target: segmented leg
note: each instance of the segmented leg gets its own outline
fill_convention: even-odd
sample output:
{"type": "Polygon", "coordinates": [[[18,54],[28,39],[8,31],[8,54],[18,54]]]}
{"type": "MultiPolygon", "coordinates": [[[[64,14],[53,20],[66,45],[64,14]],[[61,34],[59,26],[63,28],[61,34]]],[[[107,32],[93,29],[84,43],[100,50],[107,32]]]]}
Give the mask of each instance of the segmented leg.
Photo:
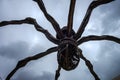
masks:
{"type": "Polygon", "coordinates": [[[89,60],[84,57],[81,50],[79,49],[78,49],[80,54],[80,58],[84,60],[86,64],[86,65],[93,76],[94,76],[95,80],[100,80],[100,79],[93,69],[93,66],[89,60]]]}
{"type": "Polygon", "coordinates": [[[105,4],[109,3],[113,1],[116,1],[114,0],[95,0],[93,1],[92,1],[88,8],[85,16],[76,34],[74,37],[76,40],[80,38],[83,33],[85,29],[87,24],[88,24],[91,14],[93,10],[93,9],[103,4],[105,4]]]}
{"type": "Polygon", "coordinates": [[[44,14],[46,18],[52,25],[56,32],[60,38],[64,36],[63,35],[59,25],[55,19],[48,13],[42,0],[32,0],[36,2],[37,2],[37,3],[39,7],[42,11],[44,14]]]}
{"type": "Polygon", "coordinates": [[[35,55],[30,57],[28,57],[19,61],[16,66],[9,74],[6,78],[6,80],[10,80],[10,79],[15,73],[17,71],[21,68],[23,67],[29,62],[33,60],[36,60],[45,56],[58,50],[58,47],[53,47],[51,48],[46,51],[35,55]]]}
{"type": "Polygon", "coordinates": [[[81,37],[83,38],[79,39],[77,43],[79,44],[77,45],[79,45],[85,42],[90,41],[105,40],[107,40],[115,42],[119,44],[120,44],[120,38],[114,37],[116,36],[107,35],[103,35],[99,36],[95,35],[88,35],[90,36],[81,37]]]}
{"type": "Polygon", "coordinates": [[[35,25],[34,26],[37,31],[38,31],[43,33],[47,38],[47,39],[56,44],[59,44],[59,40],[58,40],[54,37],[45,29],[38,24],[34,18],[29,17],[25,18],[27,19],[19,20],[5,21],[0,22],[0,27],[1,27],[12,24],[12,25],[21,24],[26,24],[24,23],[29,24],[35,25]]]}
{"type": "Polygon", "coordinates": [[[73,24],[73,19],[75,6],[76,0],[71,0],[70,5],[68,18],[67,28],[68,32],[68,35],[69,37],[72,30],[73,24]]]}
{"type": "Polygon", "coordinates": [[[58,79],[60,75],[60,72],[61,68],[59,65],[57,71],[56,69],[55,80],[59,80],[58,79]]]}

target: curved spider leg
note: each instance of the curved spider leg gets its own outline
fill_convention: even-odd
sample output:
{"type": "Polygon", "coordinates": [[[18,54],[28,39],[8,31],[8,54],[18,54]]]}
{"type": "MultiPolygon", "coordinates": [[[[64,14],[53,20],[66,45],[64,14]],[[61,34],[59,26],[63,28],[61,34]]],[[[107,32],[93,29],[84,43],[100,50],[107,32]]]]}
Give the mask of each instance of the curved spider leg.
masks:
{"type": "Polygon", "coordinates": [[[36,60],[45,56],[58,50],[58,47],[54,47],[50,48],[44,52],[42,52],[33,56],[25,58],[19,61],[18,62],[16,66],[9,74],[6,78],[6,80],[10,80],[10,79],[15,73],[17,71],[21,68],[23,67],[29,62],[33,60],[36,60]]]}
{"type": "Polygon", "coordinates": [[[59,80],[58,79],[60,75],[60,71],[61,69],[60,65],[58,65],[58,69],[56,70],[55,79],[55,80],[59,80]]]}
{"type": "Polygon", "coordinates": [[[59,25],[55,19],[49,14],[48,13],[46,9],[42,0],[32,0],[36,2],[37,2],[37,3],[39,7],[42,11],[44,14],[46,18],[52,25],[59,37],[62,38],[63,36],[63,34],[61,30],[59,25]]]}
{"type": "Polygon", "coordinates": [[[95,80],[100,80],[100,79],[93,69],[93,66],[90,61],[83,56],[82,52],[78,47],[78,50],[80,54],[79,54],[81,59],[83,59],[85,61],[86,65],[93,76],[94,76],[95,80]]]}
{"type": "Polygon", "coordinates": [[[98,40],[106,40],[113,41],[120,44],[120,38],[114,37],[115,36],[106,35],[98,36],[94,35],[90,35],[90,36],[83,37],[79,40],[78,41],[78,45],[79,45],[85,42],[90,41],[92,41],[95,40],[93,41],[98,40]]]}
{"type": "Polygon", "coordinates": [[[34,25],[34,26],[38,32],[39,31],[42,32],[47,38],[47,39],[56,44],[59,44],[59,40],[53,37],[48,31],[43,28],[37,23],[35,19],[28,17],[28,18],[21,20],[16,20],[8,21],[4,21],[0,22],[0,27],[12,24],[14,25],[17,24],[21,24],[25,23],[34,25]]]}
{"type": "Polygon", "coordinates": [[[108,3],[113,1],[115,0],[96,0],[92,1],[88,8],[84,18],[75,36],[74,37],[76,40],[80,38],[85,29],[85,28],[88,23],[92,12],[94,8],[95,8],[100,5],[108,3]]]}
{"type": "Polygon", "coordinates": [[[68,18],[67,28],[68,32],[68,35],[69,37],[73,26],[73,19],[75,6],[76,0],[71,0],[70,5],[68,18]]]}

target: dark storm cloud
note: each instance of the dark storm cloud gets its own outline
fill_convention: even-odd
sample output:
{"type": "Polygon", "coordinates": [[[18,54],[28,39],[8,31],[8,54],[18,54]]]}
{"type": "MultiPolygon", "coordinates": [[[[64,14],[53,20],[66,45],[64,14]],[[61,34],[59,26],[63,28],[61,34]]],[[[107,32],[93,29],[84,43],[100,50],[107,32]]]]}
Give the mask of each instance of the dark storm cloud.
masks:
{"type": "Polygon", "coordinates": [[[110,80],[119,75],[120,75],[120,45],[118,44],[108,42],[104,43],[104,41],[101,46],[101,51],[98,53],[101,53],[97,56],[99,57],[97,62],[96,65],[97,70],[100,75],[101,79],[104,80],[110,80]]]}
{"type": "Polygon", "coordinates": [[[11,59],[20,60],[18,59],[24,58],[28,56],[37,54],[43,51],[45,51],[43,47],[42,47],[38,44],[34,45],[36,46],[31,47],[29,46],[33,43],[30,44],[24,41],[17,41],[19,42],[14,42],[0,47],[0,56],[7,57],[5,58],[11,59]]]}
{"type": "MultiPolygon", "coordinates": [[[[102,80],[110,80],[119,75],[120,75],[120,44],[119,44],[112,42],[108,42],[107,41],[99,43],[101,44],[100,49],[101,49],[98,55],[98,61],[96,61],[96,66],[98,73],[100,76],[102,80]]],[[[114,35],[118,35],[119,38],[120,36],[119,37],[120,23],[120,2],[119,0],[115,0],[115,1],[106,5],[102,6],[99,8],[101,16],[102,16],[101,21],[102,25],[101,23],[102,27],[101,25],[102,30],[102,34],[110,34],[116,36],[114,35]]]]}
{"type": "MultiPolygon", "coordinates": [[[[99,49],[97,56],[97,60],[95,61],[93,61],[94,68],[97,74],[100,76],[101,80],[111,80],[115,77],[119,75],[120,75],[120,44],[115,43],[110,41],[109,42],[105,41],[106,42],[102,41],[103,42],[99,43],[100,49],[99,47],[100,51],[99,49]]],[[[97,35],[100,35],[107,34],[116,36],[120,38],[119,31],[120,33],[120,9],[119,11],[120,7],[120,1],[118,0],[116,0],[112,2],[104,5],[99,6],[99,8],[96,8],[95,13],[98,13],[91,16],[93,16],[93,20],[97,20],[95,24],[97,26],[92,26],[96,28],[96,32],[97,31],[100,29],[100,34],[97,35]],[[99,27],[100,25],[100,28],[97,28],[99,27]],[[98,21],[98,25],[97,23],[98,21]]],[[[92,22],[90,23],[95,23],[93,22],[92,22]]],[[[94,49],[93,50],[94,52],[94,49]]]]}
{"type": "Polygon", "coordinates": [[[39,76],[34,74],[27,71],[28,72],[25,71],[23,71],[19,73],[13,80],[54,80],[54,74],[53,74],[49,72],[42,72],[41,76],[40,74],[39,76]]]}
{"type": "Polygon", "coordinates": [[[120,9],[119,11],[120,7],[120,1],[118,0],[116,0],[110,3],[100,7],[100,10],[101,14],[99,15],[103,15],[102,23],[103,33],[102,31],[103,34],[106,33],[112,32],[118,30],[119,27],[120,29],[120,25],[118,25],[120,22],[120,9]]]}
{"type": "Polygon", "coordinates": [[[13,43],[3,46],[0,47],[0,55],[4,57],[6,57],[12,59],[17,59],[17,60],[21,58],[22,58],[28,54],[29,50],[29,45],[25,42],[15,42],[17,43],[13,43]]]}

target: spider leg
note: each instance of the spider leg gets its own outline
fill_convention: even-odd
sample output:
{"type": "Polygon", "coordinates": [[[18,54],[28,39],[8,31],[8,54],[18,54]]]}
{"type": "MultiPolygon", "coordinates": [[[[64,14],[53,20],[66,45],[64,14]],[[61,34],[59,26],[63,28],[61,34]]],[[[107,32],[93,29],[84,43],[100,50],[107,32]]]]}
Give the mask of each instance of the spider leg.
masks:
{"type": "Polygon", "coordinates": [[[79,49],[78,49],[80,54],[80,58],[84,60],[86,64],[86,65],[93,76],[94,76],[95,80],[100,80],[100,79],[93,69],[93,66],[89,60],[84,57],[81,50],[79,49]]]}
{"type": "Polygon", "coordinates": [[[95,8],[100,5],[108,3],[113,1],[115,0],[96,0],[92,1],[88,8],[84,18],[75,36],[74,37],[76,40],[80,38],[85,29],[85,28],[88,23],[92,12],[94,8],[95,8]]]}
{"type": "Polygon", "coordinates": [[[78,45],[79,45],[85,42],[90,41],[92,41],[95,40],[93,41],[98,40],[106,40],[113,41],[120,44],[120,38],[114,37],[115,36],[106,35],[98,36],[94,35],[90,35],[90,36],[83,37],[79,40],[78,41],[78,45]]]}
{"type": "Polygon", "coordinates": [[[28,18],[21,20],[16,20],[8,21],[4,21],[0,22],[0,27],[12,24],[14,25],[17,24],[21,24],[25,23],[34,25],[34,26],[38,32],[39,31],[42,32],[47,38],[47,39],[56,44],[59,44],[59,40],[58,40],[51,35],[48,31],[43,28],[37,23],[35,19],[28,17],[28,18]]]}
{"type": "Polygon", "coordinates": [[[61,68],[59,64],[57,71],[56,69],[55,80],[59,80],[58,79],[60,75],[60,72],[61,68]]]}
{"type": "Polygon", "coordinates": [[[58,50],[58,47],[54,47],[50,48],[44,52],[40,53],[30,57],[25,58],[19,61],[18,62],[16,66],[9,74],[6,79],[6,80],[10,80],[10,79],[15,73],[17,71],[21,68],[23,67],[29,62],[33,60],[36,60],[45,56],[58,50]]]}
{"type": "Polygon", "coordinates": [[[46,18],[52,25],[56,32],[60,38],[63,37],[63,34],[61,30],[59,25],[55,19],[49,14],[48,13],[46,9],[42,0],[32,0],[36,2],[37,2],[37,3],[39,7],[42,11],[44,14],[46,18]]]}
{"type": "Polygon", "coordinates": [[[71,0],[70,5],[69,13],[68,18],[67,28],[68,30],[68,35],[69,37],[73,26],[73,18],[75,6],[76,0],[71,0]]]}

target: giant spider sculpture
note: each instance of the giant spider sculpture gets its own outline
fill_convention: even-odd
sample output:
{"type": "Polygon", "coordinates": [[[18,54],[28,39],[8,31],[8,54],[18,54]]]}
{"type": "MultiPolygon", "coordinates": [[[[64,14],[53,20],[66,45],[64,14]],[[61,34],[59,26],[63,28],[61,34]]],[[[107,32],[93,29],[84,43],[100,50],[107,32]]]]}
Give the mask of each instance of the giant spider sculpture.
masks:
{"type": "Polygon", "coordinates": [[[37,31],[42,32],[47,38],[50,41],[57,45],[56,47],[53,47],[47,50],[46,51],[33,56],[28,57],[19,61],[15,68],[12,70],[6,78],[6,80],[10,80],[10,78],[14,75],[16,71],[23,67],[29,62],[33,60],[36,60],[45,56],[52,53],[57,51],[57,53],[58,69],[56,71],[55,80],[58,80],[59,75],[60,77],[60,72],[61,68],[68,71],[75,69],[78,65],[80,60],[80,58],[84,60],[86,64],[86,65],[93,76],[94,76],[95,80],[100,80],[100,79],[93,69],[93,66],[90,61],[83,56],[82,51],[78,46],[83,43],[88,41],[95,40],[108,40],[113,41],[120,44],[120,39],[116,37],[108,35],[104,35],[100,36],[92,35],[81,37],[82,33],[83,33],[88,22],[92,12],[94,8],[95,8],[100,5],[108,3],[113,1],[115,0],[96,0],[92,1],[88,8],[85,16],[77,32],[75,34],[75,32],[72,27],[73,27],[73,18],[75,6],[76,0],[71,0],[70,5],[68,18],[68,22],[66,26],[65,26],[61,29],[59,25],[55,19],[49,14],[48,13],[46,9],[42,0],[32,0],[35,1],[38,5],[39,7],[42,11],[47,20],[51,23],[57,34],[56,37],[55,37],[45,29],[38,24],[35,19],[29,17],[25,19],[21,20],[4,21],[0,22],[0,27],[12,24],[24,24],[22,23],[34,25],[37,31]]]}

